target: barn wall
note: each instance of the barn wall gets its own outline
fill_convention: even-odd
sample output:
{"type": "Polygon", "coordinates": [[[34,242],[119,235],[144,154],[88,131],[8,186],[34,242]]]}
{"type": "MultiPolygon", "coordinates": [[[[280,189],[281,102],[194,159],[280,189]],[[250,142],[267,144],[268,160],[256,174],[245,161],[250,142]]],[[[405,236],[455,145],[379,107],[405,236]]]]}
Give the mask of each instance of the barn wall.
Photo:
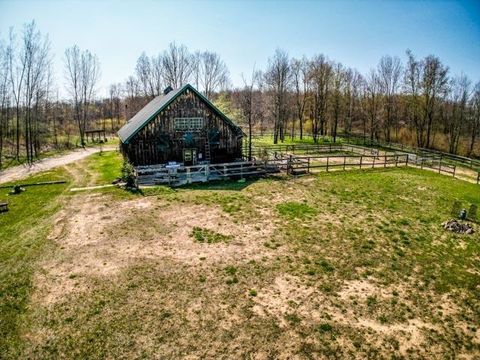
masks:
{"type": "Polygon", "coordinates": [[[220,132],[219,144],[210,144],[210,163],[230,162],[242,157],[242,140],[230,125],[214,113],[205,102],[193,92],[187,89],[184,93],[178,96],[171,105],[163,111],[137,134],[132,138],[128,144],[122,144],[122,150],[132,164],[137,165],[148,165],[165,163],[169,161],[183,162],[183,148],[197,148],[197,155],[202,154],[203,158],[196,161],[205,160],[205,149],[207,137],[211,129],[216,129],[220,132]],[[181,117],[203,117],[205,126],[199,131],[188,131],[193,135],[194,143],[189,145],[184,142],[185,131],[179,131],[174,129],[174,119],[181,117]]]}

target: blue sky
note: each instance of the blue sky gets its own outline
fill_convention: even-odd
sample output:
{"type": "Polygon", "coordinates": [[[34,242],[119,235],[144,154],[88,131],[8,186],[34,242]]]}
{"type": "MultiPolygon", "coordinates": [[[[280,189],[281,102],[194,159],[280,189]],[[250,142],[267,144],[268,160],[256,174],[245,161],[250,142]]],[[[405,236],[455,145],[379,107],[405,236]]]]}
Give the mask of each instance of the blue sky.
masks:
{"type": "Polygon", "coordinates": [[[23,24],[35,19],[40,30],[49,34],[55,59],[57,82],[63,86],[63,56],[65,48],[76,44],[97,54],[101,62],[102,74],[98,95],[105,95],[109,84],[122,81],[133,72],[137,58],[144,50],[149,54],[157,54],[173,41],[187,45],[190,50],[212,50],[218,52],[229,67],[234,85],[241,85],[241,73],[250,74],[254,65],[263,69],[276,47],[286,49],[291,57],[324,53],[330,58],[365,72],[376,65],[380,57],[386,54],[397,55],[404,59],[407,47],[419,56],[435,54],[451,68],[452,74],[466,73],[474,81],[480,80],[480,1],[474,1],[273,1],[86,1],[0,0],[0,37],[6,39],[10,25],[20,31],[23,24]]]}

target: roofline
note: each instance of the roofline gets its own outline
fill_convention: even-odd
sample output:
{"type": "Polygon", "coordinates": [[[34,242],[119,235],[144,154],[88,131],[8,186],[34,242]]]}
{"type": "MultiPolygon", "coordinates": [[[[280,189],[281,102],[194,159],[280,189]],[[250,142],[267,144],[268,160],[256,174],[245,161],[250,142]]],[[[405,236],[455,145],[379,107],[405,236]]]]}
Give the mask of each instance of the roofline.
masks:
{"type": "Polygon", "coordinates": [[[190,89],[204,101],[208,104],[207,105],[220,115],[220,117],[230,125],[239,131],[241,138],[245,135],[239,126],[238,126],[229,118],[214,105],[202,94],[191,85],[186,83],[177,93],[177,94],[164,104],[137,129],[129,136],[123,141],[117,131],[117,135],[124,144],[128,144],[131,139],[136,135],[152,120],[157,116],[176,99],[188,89],[190,89]]]}

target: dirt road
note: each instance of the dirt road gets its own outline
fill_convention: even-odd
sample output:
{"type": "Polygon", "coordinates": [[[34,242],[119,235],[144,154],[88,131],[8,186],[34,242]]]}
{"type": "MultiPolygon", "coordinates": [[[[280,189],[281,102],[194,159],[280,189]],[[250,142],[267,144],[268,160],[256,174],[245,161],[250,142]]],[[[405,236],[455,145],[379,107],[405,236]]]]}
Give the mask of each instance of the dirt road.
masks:
{"type": "MultiPolygon", "coordinates": [[[[31,165],[21,165],[9,168],[3,171],[0,171],[0,184],[8,182],[20,180],[34,174],[71,163],[82,159],[90,155],[100,151],[100,147],[94,147],[90,148],[75,150],[66,154],[50,157],[37,161],[31,165]]],[[[109,151],[114,150],[118,147],[112,145],[103,147],[103,151],[109,151]]]]}

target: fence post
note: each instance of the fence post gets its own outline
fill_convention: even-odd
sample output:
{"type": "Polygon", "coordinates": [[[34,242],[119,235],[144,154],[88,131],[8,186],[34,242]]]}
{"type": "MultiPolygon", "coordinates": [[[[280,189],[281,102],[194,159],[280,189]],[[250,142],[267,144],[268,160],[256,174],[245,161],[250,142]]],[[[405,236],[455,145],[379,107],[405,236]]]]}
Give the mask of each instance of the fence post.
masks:
{"type": "Polygon", "coordinates": [[[386,168],[387,164],[387,156],[385,153],[384,158],[384,168],[386,168]]]}
{"type": "Polygon", "coordinates": [[[328,173],[329,169],[329,158],[327,155],[327,161],[326,170],[328,173]]]}
{"type": "Polygon", "coordinates": [[[360,169],[362,169],[363,156],[360,156],[360,169]]]}
{"type": "Polygon", "coordinates": [[[480,172],[478,172],[477,179],[477,184],[480,184],[480,172]]]}
{"type": "Polygon", "coordinates": [[[292,155],[290,155],[288,159],[287,166],[287,174],[291,174],[292,172],[292,155]]]}
{"type": "Polygon", "coordinates": [[[453,165],[453,177],[455,177],[456,169],[456,165],[453,165]]]}
{"type": "Polygon", "coordinates": [[[307,173],[310,173],[310,157],[308,157],[307,160],[307,173]]]}
{"type": "Polygon", "coordinates": [[[346,163],[346,156],[344,156],[343,170],[345,171],[346,163]]]}
{"type": "Polygon", "coordinates": [[[442,161],[442,156],[440,156],[439,165],[438,173],[440,174],[441,173],[442,161]]]}
{"type": "Polygon", "coordinates": [[[404,155],[406,156],[405,166],[408,166],[409,156],[408,154],[404,155]]]}
{"type": "Polygon", "coordinates": [[[372,168],[376,167],[375,166],[375,161],[376,157],[375,156],[373,157],[372,168]]]}

